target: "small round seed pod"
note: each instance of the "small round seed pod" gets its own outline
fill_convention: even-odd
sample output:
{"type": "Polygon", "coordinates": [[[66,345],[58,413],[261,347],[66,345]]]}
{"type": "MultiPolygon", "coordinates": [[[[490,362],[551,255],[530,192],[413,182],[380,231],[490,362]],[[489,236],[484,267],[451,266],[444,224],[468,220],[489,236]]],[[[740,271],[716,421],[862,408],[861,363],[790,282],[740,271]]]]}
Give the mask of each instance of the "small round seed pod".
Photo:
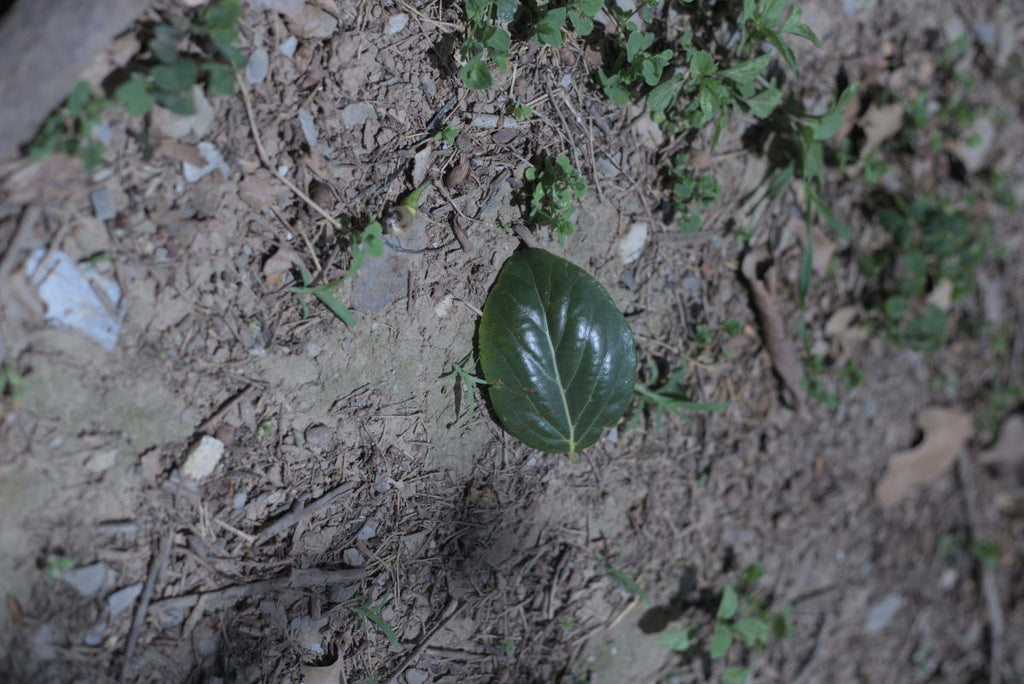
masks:
{"type": "Polygon", "coordinates": [[[415,220],[416,212],[408,207],[403,205],[395,205],[388,209],[384,217],[384,227],[386,233],[400,237],[405,236],[412,226],[415,220]]]}

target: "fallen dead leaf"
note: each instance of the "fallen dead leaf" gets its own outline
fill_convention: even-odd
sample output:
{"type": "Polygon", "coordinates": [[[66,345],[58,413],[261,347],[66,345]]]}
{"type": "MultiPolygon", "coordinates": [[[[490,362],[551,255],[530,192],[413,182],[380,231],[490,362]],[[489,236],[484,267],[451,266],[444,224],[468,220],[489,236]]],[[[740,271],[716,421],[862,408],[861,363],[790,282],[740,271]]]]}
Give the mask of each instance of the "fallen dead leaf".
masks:
{"type": "Polygon", "coordinates": [[[278,197],[287,192],[285,186],[268,172],[261,169],[252,174],[246,176],[238,185],[239,197],[254,209],[259,211],[272,206],[278,197]]]}
{"type": "Polygon", "coordinates": [[[830,316],[824,327],[824,333],[827,338],[841,349],[846,350],[868,339],[870,333],[864,326],[854,325],[854,321],[862,314],[860,308],[855,306],[846,306],[838,309],[830,316]]]}
{"type": "Polygon", "coordinates": [[[946,472],[966,443],[972,431],[972,421],[970,415],[959,409],[929,408],[919,412],[917,423],[924,435],[920,444],[913,448],[895,453],[891,456],[886,471],[875,489],[876,502],[883,507],[889,507],[899,502],[917,485],[929,482],[946,472]]]}
{"type": "Polygon", "coordinates": [[[798,409],[802,410],[806,401],[806,395],[803,383],[803,369],[797,356],[794,344],[786,334],[783,319],[773,295],[757,275],[758,254],[751,252],[744,257],[741,266],[741,272],[749,284],[755,309],[758,314],[764,337],[764,342],[771,356],[774,368],[786,387],[793,393],[798,409]]]}
{"type": "Polygon", "coordinates": [[[884,106],[871,105],[861,118],[859,122],[864,131],[865,140],[860,153],[861,160],[866,157],[883,143],[894,136],[902,129],[904,113],[903,106],[898,103],[884,106]]]}
{"type": "Polygon", "coordinates": [[[300,675],[304,684],[339,684],[343,681],[342,677],[344,673],[344,660],[339,656],[337,660],[332,664],[328,666],[322,666],[302,665],[300,668],[300,675]]]}
{"type": "Polygon", "coordinates": [[[1017,413],[1008,417],[1002,426],[997,440],[991,447],[980,454],[978,460],[980,464],[988,466],[998,466],[1004,468],[1018,468],[1024,465],[1024,414],[1017,413]]]}
{"type": "Polygon", "coordinates": [[[926,298],[926,303],[931,304],[935,306],[944,312],[948,311],[951,307],[953,295],[953,283],[947,278],[942,278],[936,284],[926,298]]]}
{"type": "Polygon", "coordinates": [[[296,251],[288,247],[280,247],[272,256],[267,259],[263,266],[263,274],[268,285],[275,287],[280,285],[283,281],[286,274],[294,267],[303,266],[303,261],[301,255],[296,251]]]}

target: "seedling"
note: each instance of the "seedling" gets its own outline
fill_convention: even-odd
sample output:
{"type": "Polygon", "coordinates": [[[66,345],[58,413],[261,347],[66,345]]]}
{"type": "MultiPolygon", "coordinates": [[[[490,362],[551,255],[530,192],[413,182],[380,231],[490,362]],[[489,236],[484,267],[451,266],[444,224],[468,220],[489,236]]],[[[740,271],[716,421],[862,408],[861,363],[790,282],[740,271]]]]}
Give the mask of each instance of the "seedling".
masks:
{"type": "MultiPolygon", "coordinates": [[[[334,295],[334,290],[348,278],[347,274],[341,278],[316,286],[311,285],[312,277],[308,270],[300,265],[298,269],[302,280],[302,286],[289,287],[289,292],[298,295],[312,295],[323,304],[340,320],[347,326],[351,328],[356,324],[350,310],[334,295]]],[[[307,318],[309,314],[309,309],[305,299],[299,297],[303,318],[307,318]]]]}
{"type": "Polygon", "coordinates": [[[460,132],[459,129],[447,123],[443,128],[439,130],[434,134],[433,139],[438,142],[443,141],[447,147],[451,147],[454,143],[460,132]]]}
{"type": "MultiPolygon", "coordinates": [[[[485,380],[473,374],[475,372],[476,360],[472,358],[472,351],[460,361],[454,364],[451,371],[442,375],[439,379],[458,377],[461,384],[461,389],[467,397],[468,409],[468,421],[472,424],[475,414],[475,400],[474,385],[483,385],[487,384],[485,380]]],[[[458,412],[458,398],[456,404],[456,412],[458,412]]],[[[459,386],[456,386],[456,391],[459,392],[459,386]]]]}
{"type": "Polygon", "coordinates": [[[192,22],[180,16],[173,17],[169,23],[156,26],[147,44],[150,60],[134,65],[130,78],[114,92],[114,97],[131,115],[145,115],[156,102],[177,114],[185,116],[194,114],[196,110],[191,91],[193,85],[203,83],[207,92],[214,95],[232,95],[235,87],[234,69],[245,65],[247,58],[233,45],[240,38],[237,25],[241,12],[241,0],[221,0],[204,8],[192,22]],[[178,47],[184,42],[190,49],[183,53],[178,47]]]}
{"type": "Polygon", "coordinates": [[[528,219],[535,224],[551,228],[559,238],[560,244],[564,244],[565,237],[572,235],[576,230],[576,224],[570,220],[575,211],[573,204],[584,196],[587,190],[587,183],[565,155],[560,155],[556,158],[542,157],[536,165],[525,170],[529,203],[528,219]]]}
{"type": "Polygon", "coordinates": [[[671,184],[674,208],[678,217],[677,224],[681,232],[691,234],[699,231],[702,224],[702,211],[712,205],[719,197],[721,190],[720,184],[714,178],[704,175],[695,175],[689,164],[689,154],[680,153],[675,156],[669,177],[671,184]]]}
{"type": "Polygon", "coordinates": [[[685,364],[671,371],[662,379],[657,364],[651,364],[651,378],[647,384],[635,383],[634,390],[638,403],[633,418],[627,426],[627,430],[632,428],[643,413],[643,409],[647,406],[654,408],[654,430],[660,427],[663,416],[667,412],[673,413],[688,420],[686,413],[692,411],[716,411],[726,409],[730,404],[726,402],[696,402],[691,400],[682,383],[687,370],[685,364]]]}
{"type": "Polygon", "coordinates": [[[772,640],[782,640],[792,635],[792,629],[789,623],[791,607],[787,606],[778,612],[771,612],[766,603],[766,598],[754,589],[761,576],[761,565],[754,563],[742,572],[738,582],[726,584],[722,592],[713,622],[704,629],[693,627],[677,628],[663,632],[659,638],[659,642],[664,648],[683,653],[704,640],[705,636],[694,637],[695,633],[705,633],[710,628],[710,640],[706,641],[709,656],[713,660],[724,660],[737,643],[741,644],[749,654],[747,666],[729,666],[723,670],[720,681],[724,684],[745,684],[755,669],[753,655],[768,646],[772,640]]]}
{"type": "Polygon", "coordinates": [[[465,8],[467,20],[467,32],[460,52],[465,62],[459,73],[459,77],[469,90],[485,90],[493,85],[493,76],[488,62],[492,62],[502,70],[507,69],[511,39],[507,30],[496,23],[506,24],[514,19],[517,7],[517,0],[465,0],[465,8]]]}
{"type": "Polygon", "coordinates": [[[353,611],[363,619],[364,629],[367,621],[375,625],[384,635],[390,643],[392,649],[396,652],[400,652],[402,648],[401,644],[390,625],[384,620],[380,613],[390,598],[390,593],[384,595],[384,597],[376,606],[372,606],[370,601],[359,607],[352,608],[353,611]]]}
{"type": "Polygon", "coordinates": [[[73,558],[67,556],[52,554],[47,554],[44,559],[44,565],[43,570],[44,578],[48,584],[52,584],[58,579],[62,573],[71,570],[76,566],[73,558]]]}
{"type": "Polygon", "coordinates": [[[39,130],[29,148],[29,156],[32,161],[39,161],[53,153],[58,152],[66,155],[79,157],[88,173],[95,171],[101,161],[104,148],[102,143],[92,138],[93,127],[100,122],[102,112],[108,105],[107,101],[93,92],[88,82],[79,80],[63,106],[51,113],[39,130]]]}
{"type": "Polygon", "coordinates": [[[618,563],[604,562],[602,553],[597,552],[595,555],[598,561],[602,563],[605,571],[625,590],[643,601],[645,605],[653,605],[651,598],[647,593],[631,575],[619,567],[623,559],[621,554],[618,563]]]}

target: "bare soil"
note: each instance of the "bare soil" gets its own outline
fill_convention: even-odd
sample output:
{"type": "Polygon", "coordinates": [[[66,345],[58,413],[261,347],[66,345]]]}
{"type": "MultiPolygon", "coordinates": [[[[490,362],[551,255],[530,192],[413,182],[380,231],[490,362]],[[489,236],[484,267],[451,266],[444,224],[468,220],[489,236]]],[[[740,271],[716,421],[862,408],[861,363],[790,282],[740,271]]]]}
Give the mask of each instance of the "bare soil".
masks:
{"type": "MultiPolygon", "coordinates": [[[[894,152],[892,179],[903,191],[951,198],[978,191],[977,217],[990,219],[993,248],[978,270],[979,290],[954,304],[948,344],[933,354],[909,351],[864,326],[825,336],[825,323],[843,306],[862,311],[871,290],[857,266],[862,244],[876,233],[872,191],[860,177],[831,170],[829,205],[853,228],[798,306],[801,200],[790,190],[746,215],[770,166],[749,135],[755,121],[737,118],[712,152],[709,135],[665,137],[636,106],[617,107],[595,88],[584,42],[571,38],[561,50],[515,43],[510,67],[487,92],[468,92],[457,79],[460,3],[323,1],[328,35],[300,39],[291,58],[280,49],[300,28],[274,11],[248,5],[243,16],[244,50],[267,49],[270,73],[262,83],[243,82],[254,122],[242,97],[212,99],[213,117],[201,134],[163,135],[157,123],[110,112],[110,142],[102,169],[90,178],[68,158],[6,164],[0,187],[0,360],[28,383],[2,403],[0,437],[0,680],[15,682],[431,682],[706,682],[748,658],[737,649],[724,663],[707,658],[706,643],[721,587],[757,561],[773,607],[792,606],[793,637],[751,656],[755,682],[1024,682],[1024,500],[1019,471],[984,467],[978,461],[1024,389],[1024,217],[993,202],[984,175],[997,169],[1024,202],[1021,65],[1024,12],[1018,2],[805,2],[804,17],[824,46],[797,45],[802,72],[787,86],[810,110],[822,111],[843,81],[861,81],[863,94],[842,135],[857,135],[857,121],[880,92],[948,94],[933,75],[950,41],[965,30],[969,102],[998,123],[978,173],[968,173],[954,150],[894,152]],[[505,433],[479,393],[471,421],[465,391],[440,376],[473,350],[478,312],[500,267],[520,241],[503,227],[522,224],[522,172],[539,152],[565,153],[590,181],[574,234],[562,244],[540,231],[532,239],[589,270],[610,292],[636,333],[644,369],[688,367],[684,382],[694,401],[729,402],[727,410],[661,418],[647,412],[611,431],[577,462],[529,450],[505,433]],[[39,249],[93,262],[123,290],[123,324],[112,352],[77,331],[48,324],[24,265],[39,249]],[[357,320],[351,330],[313,300],[305,318],[291,270],[276,270],[272,257],[296,259],[324,281],[341,276],[348,262],[347,236],[411,191],[417,162],[430,181],[406,252],[390,251],[337,289],[357,320]],[[739,264],[750,247],[770,253],[778,277],[775,295],[795,344],[802,319],[812,347],[832,364],[814,376],[821,386],[798,411],[779,384],[739,264]],[[916,415],[929,406],[957,407],[973,416],[973,435],[953,466],[887,509],[874,493],[891,455],[917,443],[916,415]],[[722,195],[697,235],[681,235],[666,212],[665,163],[688,148],[722,184],[722,195]],[[228,445],[214,472],[196,483],[181,473],[186,456],[204,434],[228,445]],[[272,164],[345,225],[339,232],[261,163],[257,136],[272,164]],[[506,112],[513,91],[535,110],[528,120],[476,127],[472,116],[506,112]],[[228,168],[188,182],[182,162],[201,162],[199,143],[213,144],[228,168]],[[663,630],[690,625],[706,646],[678,655],[658,644],[663,630]],[[639,221],[651,234],[638,261],[623,265],[616,244],[639,221]],[[358,610],[370,608],[393,629],[398,648],[358,610]],[[446,122],[460,129],[451,147],[431,135],[446,122]],[[978,540],[998,545],[986,564],[970,551],[978,540]],[[853,387],[837,371],[851,361],[864,372],[853,387]],[[114,216],[97,219],[96,192],[114,203],[114,216]],[[71,558],[75,571],[47,572],[48,559],[71,558]],[[622,572],[646,591],[650,606],[617,579],[622,572]],[[728,319],[743,323],[734,338],[720,332],[728,319]],[[715,333],[712,344],[700,342],[699,325],[715,333]],[[980,329],[1004,331],[1001,345],[980,329]]],[[[149,19],[180,8],[157,1],[149,19]]]]}

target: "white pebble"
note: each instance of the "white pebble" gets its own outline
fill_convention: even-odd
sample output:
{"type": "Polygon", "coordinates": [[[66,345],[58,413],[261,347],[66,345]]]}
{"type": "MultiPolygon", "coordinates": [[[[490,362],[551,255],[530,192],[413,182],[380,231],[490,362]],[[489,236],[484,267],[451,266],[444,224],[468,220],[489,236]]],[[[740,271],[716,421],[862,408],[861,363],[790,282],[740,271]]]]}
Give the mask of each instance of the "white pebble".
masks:
{"type": "Polygon", "coordinates": [[[208,476],[212,473],[223,456],[225,451],[224,443],[213,437],[205,435],[193,446],[181,469],[182,475],[194,480],[201,480],[208,476]]]}
{"type": "Polygon", "coordinates": [[[385,35],[395,35],[404,29],[408,22],[408,16],[403,13],[393,15],[389,19],[385,31],[385,35]]]}
{"type": "Polygon", "coordinates": [[[630,264],[637,260],[640,256],[647,241],[649,228],[646,223],[634,223],[630,228],[628,233],[618,242],[618,255],[623,264],[630,264]]]}

